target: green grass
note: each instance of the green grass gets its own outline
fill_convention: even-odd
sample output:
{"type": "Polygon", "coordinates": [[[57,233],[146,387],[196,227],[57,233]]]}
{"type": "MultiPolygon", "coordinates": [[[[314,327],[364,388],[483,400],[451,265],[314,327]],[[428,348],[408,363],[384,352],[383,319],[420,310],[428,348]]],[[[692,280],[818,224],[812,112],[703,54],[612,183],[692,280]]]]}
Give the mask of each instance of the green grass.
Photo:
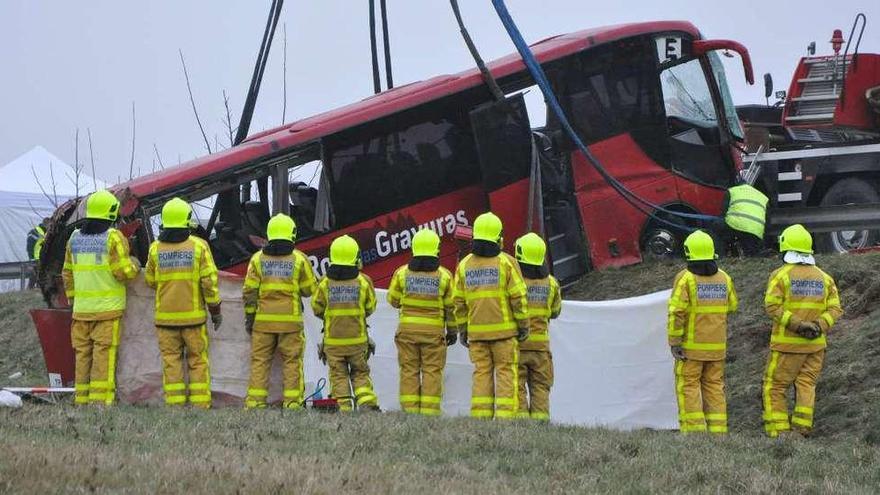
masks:
{"type": "MultiPolygon", "coordinates": [[[[734,278],[742,306],[731,322],[727,389],[733,434],[725,438],[684,437],[674,432],[638,431],[629,433],[518,422],[489,422],[458,418],[420,418],[391,413],[346,415],[292,414],[276,410],[250,412],[228,409],[207,412],[123,406],[107,410],[29,403],[21,410],[0,410],[0,493],[164,492],[273,493],[579,493],[715,492],[730,493],[877,493],[880,486],[880,312],[874,311],[880,290],[880,255],[820,257],[819,264],[837,279],[847,313],[831,335],[826,365],[819,384],[816,435],[808,440],[790,437],[777,440],[763,438],[760,421],[760,382],[767,351],[769,326],[761,302],[768,273],[780,264],[777,259],[725,260],[720,264],[734,278]]],[[[38,294],[0,295],[0,379],[19,369],[30,379],[46,380],[41,355],[26,308],[41,304],[38,294]]],[[[589,274],[566,297],[584,299],[606,299],[630,296],[668,288],[681,263],[656,263],[589,274]]]]}

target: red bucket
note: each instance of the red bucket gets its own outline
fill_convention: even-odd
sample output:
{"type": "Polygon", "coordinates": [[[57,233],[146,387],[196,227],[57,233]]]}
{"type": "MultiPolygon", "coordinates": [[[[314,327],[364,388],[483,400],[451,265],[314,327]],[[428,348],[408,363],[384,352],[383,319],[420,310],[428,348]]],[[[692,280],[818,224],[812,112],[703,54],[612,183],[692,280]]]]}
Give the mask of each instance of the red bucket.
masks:
{"type": "Polygon", "coordinates": [[[75,356],[72,346],[70,331],[71,327],[72,311],[65,309],[32,309],[30,313],[34,322],[43,351],[44,358],[51,386],[68,386],[74,382],[75,356]],[[57,377],[60,377],[60,383],[57,383],[57,377]]]}

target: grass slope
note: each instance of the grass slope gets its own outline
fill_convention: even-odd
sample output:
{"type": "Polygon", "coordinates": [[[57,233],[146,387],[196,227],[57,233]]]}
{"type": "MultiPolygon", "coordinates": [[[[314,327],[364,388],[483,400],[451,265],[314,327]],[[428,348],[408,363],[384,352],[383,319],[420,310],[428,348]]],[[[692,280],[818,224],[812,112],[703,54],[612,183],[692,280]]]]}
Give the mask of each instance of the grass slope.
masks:
{"type": "Polygon", "coordinates": [[[0,293],[0,385],[9,386],[45,385],[48,381],[42,352],[33,322],[28,311],[30,308],[43,307],[43,299],[37,291],[0,293]],[[15,379],[7,378],[15,372],[22,372],[22,377],[15,379]]]}

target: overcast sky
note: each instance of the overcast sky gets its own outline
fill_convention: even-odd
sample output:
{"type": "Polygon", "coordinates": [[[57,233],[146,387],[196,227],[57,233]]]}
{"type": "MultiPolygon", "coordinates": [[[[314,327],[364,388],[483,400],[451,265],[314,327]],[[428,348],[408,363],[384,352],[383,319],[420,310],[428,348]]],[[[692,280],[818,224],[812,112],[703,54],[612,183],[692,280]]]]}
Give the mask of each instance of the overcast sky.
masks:
{"type": "MultiPolygon", "coordinates": [[[[155,143],[166,166],[207,152],[190,107],[177,49],[185,55],[198,109],[211,141],[226,143],[222,91],[227,90],[235,122],[239,116],[270,4],[269,0],[164,0],[136,1],[0,0],[0,165],[39,144],[73,165],[75,128],[80,128],[80,162],[87,156],[86,128],[91,128],[98,176],[111,182],[128,175],[131,146],[131,105],[136,104],[135,168],[146,174],[153,166],[155,143]]],[[[819,54],[830,53],[829,41],[833,28],[842,28],[846,37],[857,11],[869,16],[861,51],[880,53],[880,0],[803,0],[795,2],[688,0],[640,1],[508,0],[509,9],[529,42],[589,27],[637,21],[676,19],[692,21],[708,37],[733,39],[744,43],[751,52],[758,84],[751,87],[745,84],[739,60],[726,59],[728,76],[737,104],[763,101],[760,74],[772,72],[778,89],[787,89],[792,71],[810,41],[816,40],[819,54]]],[[[372,92],[368,35],[367,0],[327,0],[304,2],[289,0],[285,4],[250,133],[282,124],[282,23],[287,24],[287,122],[369,96],[372,92]]],[[[401,84],[468,68],[473,64],[461,40],[447,0],[388,0],[395,82],[401,84]]],[[[464,18],[486,60],[514,51],[488,0],[461,0],[464,18]]]]}

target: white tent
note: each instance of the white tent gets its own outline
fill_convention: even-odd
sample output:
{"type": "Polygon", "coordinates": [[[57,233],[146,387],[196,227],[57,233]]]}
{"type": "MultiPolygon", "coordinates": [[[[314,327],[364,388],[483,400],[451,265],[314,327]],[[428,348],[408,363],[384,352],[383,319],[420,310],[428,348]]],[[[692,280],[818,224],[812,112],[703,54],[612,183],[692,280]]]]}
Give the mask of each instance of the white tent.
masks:
{"type": "Polygon", "coordinates": [[[67,164],[41,146],[37,146],[0,168],[0,262],[25,261],[29,259],[26,249],[27,233],[45,217],[51,216],[57,207],[71,198],[88,194],[98,188],[105,188],[106,184],[80,171],[78,182],[75,168],[67,164]]]}

